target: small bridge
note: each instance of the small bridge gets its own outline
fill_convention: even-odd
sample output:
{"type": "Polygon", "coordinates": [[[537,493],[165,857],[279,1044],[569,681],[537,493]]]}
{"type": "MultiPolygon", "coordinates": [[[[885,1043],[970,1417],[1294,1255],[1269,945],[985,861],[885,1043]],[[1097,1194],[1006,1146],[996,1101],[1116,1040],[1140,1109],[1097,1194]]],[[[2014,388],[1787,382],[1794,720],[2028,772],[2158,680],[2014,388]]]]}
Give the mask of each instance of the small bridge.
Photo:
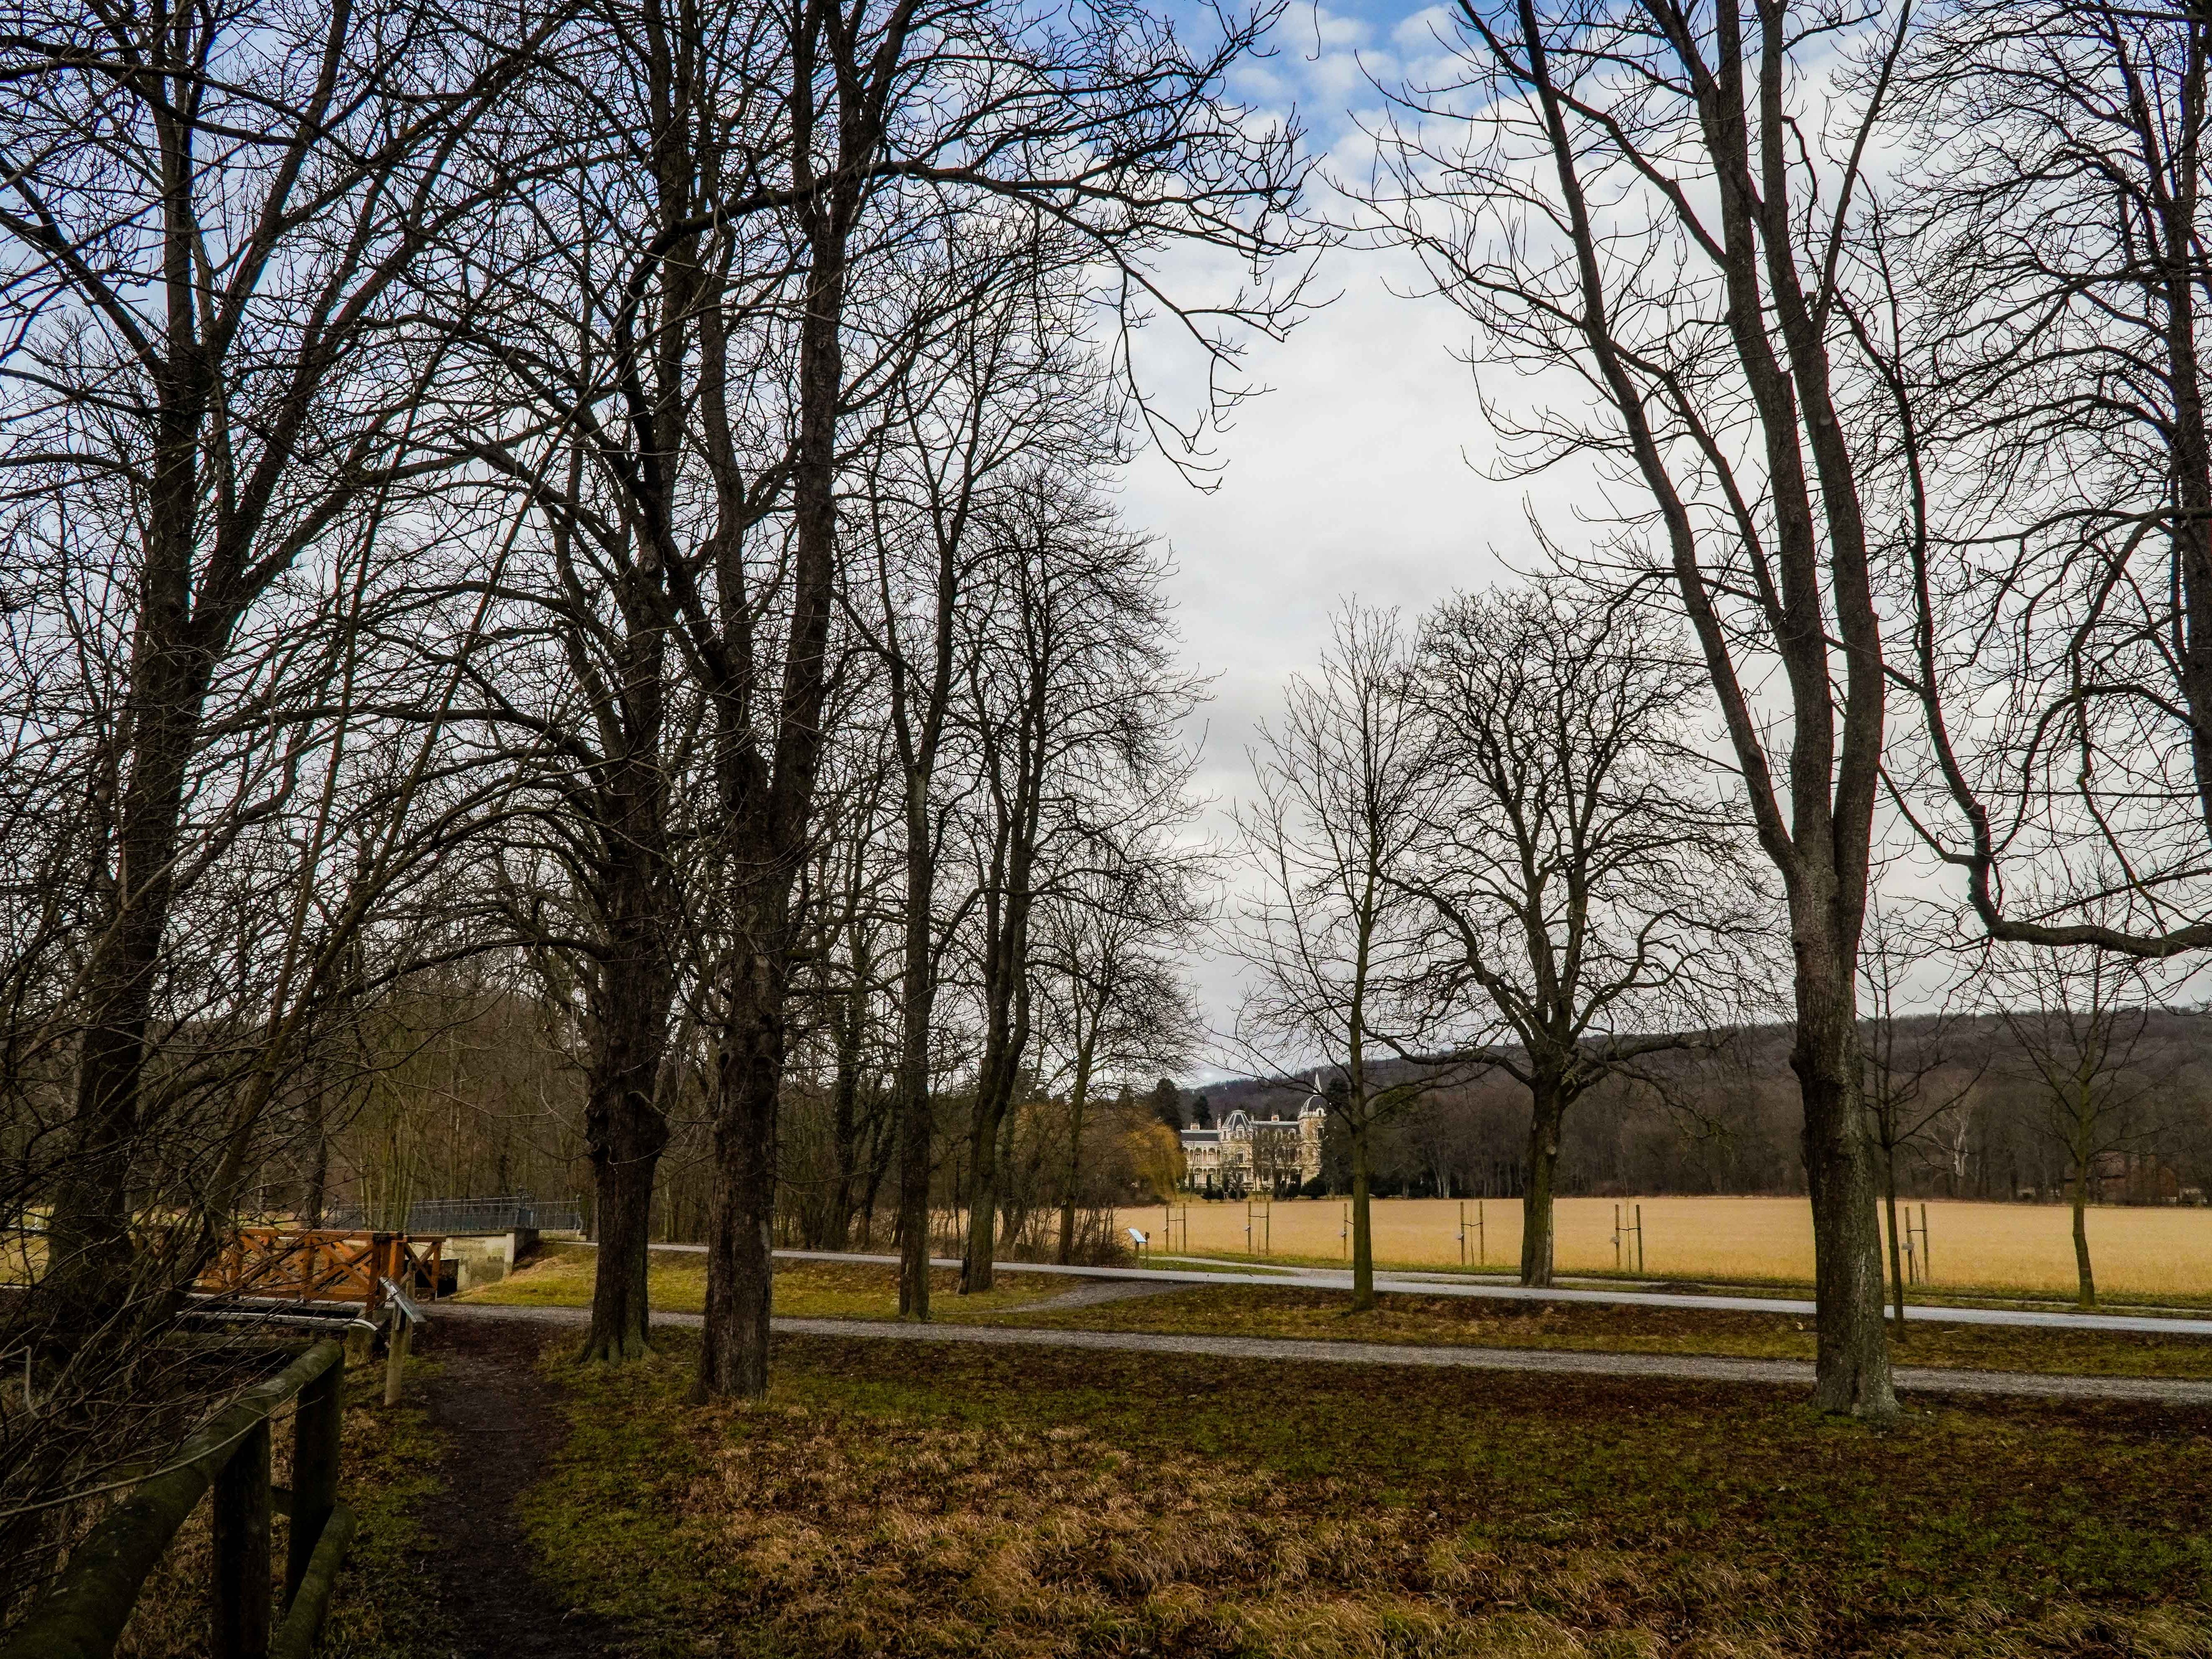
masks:
{"type": "Polygon", "coordinates": [[[434,1300],[447,1288],[452,1269],[444,1258],[444,1238],[393,1231],[298,1229],[270,1226],[246,1226],[237,1229],[194,1285],[207,1295],[301,1304],[332,1303],[359,1305],[372,1321],[384,1310],[386,1283],[410,1294],[434,1300]]]}

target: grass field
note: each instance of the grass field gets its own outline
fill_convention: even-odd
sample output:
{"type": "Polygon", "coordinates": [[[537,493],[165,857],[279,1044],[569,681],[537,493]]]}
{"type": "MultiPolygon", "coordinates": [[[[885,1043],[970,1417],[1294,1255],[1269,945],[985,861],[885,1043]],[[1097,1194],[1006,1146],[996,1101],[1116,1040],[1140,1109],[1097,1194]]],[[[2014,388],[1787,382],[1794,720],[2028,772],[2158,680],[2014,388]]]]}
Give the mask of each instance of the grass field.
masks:
{"type": "MultiPolygon", "coordinates": [[[[1197,1334],[1401,1344],[1709,1355],[1813,1361],[1816,1338],[1811,1319],[1722,1310],[1624,1307],[1588,1304],[1539,1304],[1386,1293],[1370,1313],[1350,1314],[1342,1291],[1299,1289],[1258,1290],[1222,1285],[1067,1310],[1041,1309],[1003,1322],[1029,1326],[1181,1334],[1197,1334]]],[[[1892,1353],[1898,1364],[2057,1374],[2212,1378],[2212,1338],[1916,1322],[1892,1353]]]]}
{"type": "MultiPolygon", "coordinates": [[[[886,1318],[897,1315],[896,1275],[890,1267],[784,1261],[777,1263],[775,1310],[780,1315],[815,1317],[886,1318]]],[[[502,1280],[455,1297],[460,1302],[532,1306],[586,1306],[591,1299],[597,1252],[590,1248],[556,1244],[546,1247],[502,1280]]],[[[1069,1284],[1053,1276],[1012,1273],[1001,1275],[993,1291],[968,1297],[957,1297],[957,1273],[940,1269],[933,1273],[933,1314],[945,1319],[984,1320],[1064,1291],[1069,1284]]],[[[707,1259],[698,1251],[653,1250],[648,1261],[648,1296],[656,1310],[697,1313],[704,1309],[707,1259]]]]}
{"type": "Polygon", "coordinates": [[[1267,1659],[1524,1659],[1673,1655],[1732,1659],[1832,1656],[2183,1656],[2211,1653],[2212,1413],[1996,1404],[1916,1412],[1888,1433],[1825,1419],[1765,1390],[1583,1379],[1450,1375],[1115,1354],[906,1348],[852,1341],[780,1340],[773,1398],[759,1408],[686,1407],[690,1336],[672,1332],[663,1360],[637,1371],[553,1374],[569,1392],[571,1442],[527,1510],[546,1575],[649,1654],[1018,1659],[1151,1654],[1267,1659]]]}
{"type": "MultiPolygon", "coordinates": [[[[1625,1201],[1642,1206],[1645,1276],[1808,1283],[1814,1267],[1810,1208],[1803,1199],[1658,1197],[1625,1201]]],[[[1929,1200],[1927,1206],[1933,1286],[2065,1293],[2075,1286],[2069,1212],[2063,1206],[1929,1200]]],[[[2089,1212],[2088,1232],[2100,1292],[2107,1297],[2212,1297],[2212,1208],[2097,1206],[2089,1212]]],[[[1191,1200],[1167,1229],[1159,1206],[1117,1213],[1116,1224],[1146,1230],[1159,1249],[1220,1255],[1256,1253],[1264,1240],[1276,1258],[1326,1263],[1345,1261],[1344,1200],[1277,1200],[1261,1219],[1243,1202],[1191,1200]]],[[[1377,1264],[1410,1267],[1461,1266],[1460,1200],[1379,1200],[1372,1206],[1377,1264]]],[[[1558,1200],[1556,1264],[1561,1273],[1613,1272],[1617,1262],[1612,1237],[1616,1200],[1569,1198],[1558,1200]]],[[[1482,1200],[1482,1262],[1499,1270],[1516,1267],[1522,1238],[1518,1200],[1482,1200]]],[[[1476,1200],[1466,1200],[1468,1264],[1477,1263],[1476,1200]]]]}

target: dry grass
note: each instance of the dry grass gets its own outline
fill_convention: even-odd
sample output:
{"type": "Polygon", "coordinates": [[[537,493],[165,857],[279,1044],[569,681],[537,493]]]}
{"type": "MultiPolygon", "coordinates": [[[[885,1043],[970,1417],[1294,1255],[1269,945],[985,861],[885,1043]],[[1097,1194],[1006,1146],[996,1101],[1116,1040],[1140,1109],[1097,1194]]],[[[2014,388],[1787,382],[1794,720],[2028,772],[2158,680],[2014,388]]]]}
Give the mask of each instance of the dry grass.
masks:
{"type": "MultiPolygon", "coordinates": [[[[1167,1334],[1200,1334],[1390,1343],[1814,1359],[1815,1339],[1811,1319],[1717,1310],[1485,1301],[1473,1298],[1385,1295],[1372,1312],[1352,1314],[1344,1292],[1297,1289],[1253,1289],[1224,1285],[1083,1309],[1035,1311],[1019,1319],[1023,1325],[1167,1334]]],[[[1893,1354],[1901,1364],[2059,1374],[2212,1377],[2212,1338],[1915,1322],[1893,1354]]]]}
{"type": "Polygon", "coordinates": [[[1329,1659],[1425,1656],[2201,1655],[2212,1652],[2202,1517],[2212,1496],[2212,1421],[2203,1414],[1990,1407],[1927,1413],[1888,1436],[1822,1420],[1751,1390],[1299,1368],[1106,1354],[1002,1353],[781,1342],[776,1395],[759,1409],[684,1407],[681,1354],[644,1376],[577,1377],[568,1450],[532,1504],[532,1530],[554,1577],[656,1653],[916,1656],[1182,1654],[1329,1659]]]}
{"type": "MultiPolygon", "coordinates": [[[[1809,1283],[1814,1267],[1810,1211],[1804,1199],[1659,1197],[1626,1200],[1643,1206],[1646,1277],[1809,1283]]],[[[2069,1212],[2063,1206],[1930,1200],[1927,1207],[1936,1286],[2069,1293],[2076,1283],[2069,1212]]],[[[2100,1291],[2108,1296],[2212,1297],[2212,1208],[2097,1206],[2088,1218],[2091,1248],[2100,1291]]],[[[1460,1267],[1460,1200],[1380,1200],[1371,1206],[1377,1263],[1404,1267],[1460,1267]]],[[[1167,1231],[1160,1207],[1119,1212],[1115,1222],[1152,1233],[1162,1249],[1187,1248],[1195,1254],[1256,1254],[1263,1235],[1245,1203],[1191,1201],[1167,1231]]],[[[1328,1199],[1276,1201],[1265,1224],[1273,1255],[1286,1260],[1339,1264],[1344,1258],[1345,1200],[1328,1199]]],[[[1556,1261],[1561,1273],[1613,1273],[1613,1199],[1558,1200],[1556,1261]]],[[[1483,1262],[1497,1272],[1517,1265],[1521,1242],[1520,1206],[1515,1200],[1481,1200],[1483,1262]]],[[[1476,1265],[1475,1200],[1466,1200],[1468,1265],[1476,1265]]]]}
{"type": "MultiPolygon", "coordinates": [[[[776,1263],[775,1313],[807,1317],[892,1318],[897,1315],[896,1270],[879,1264],[782,1261],[776,1263]]],[[[532,1306],[589,1306],[598,1252],[589,1248],[556,1244],[545,1248],[501,1281],[456,1297],[459,1302],[532,1306]]],[[[975,1322],[1024,1307],[1070,1288],[1068,1281],[1057,1276],[1019,1273],[1002,1274],[992,1291],[968,1297],[956,1297],[957,1274],[949,1269],[933,1273],[933,1311],[945,1320],[975,1322]]],[[[704,1310],[707,1258],[700,1252],[655,1249],[649,1257],[648,1292],[653,1309],[696,1314],[704,1310]]]]}

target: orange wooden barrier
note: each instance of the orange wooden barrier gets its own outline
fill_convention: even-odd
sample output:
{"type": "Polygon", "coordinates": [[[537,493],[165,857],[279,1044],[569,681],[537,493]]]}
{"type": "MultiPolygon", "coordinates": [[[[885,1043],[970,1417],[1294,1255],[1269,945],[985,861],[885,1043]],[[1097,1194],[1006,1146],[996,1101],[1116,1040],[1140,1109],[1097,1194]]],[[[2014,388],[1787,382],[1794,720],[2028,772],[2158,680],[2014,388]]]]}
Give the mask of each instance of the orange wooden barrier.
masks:
{"type": "Polygon", "coordinates": [[[241,1227],[226,1242],[196,1286],[204,1291],[306,1302],[326,1301],[362,1304],[373,1316],[384,1302],[380,1280],[387,1279],[410,1291],[436,1299],[442,1276],[442,1237],[416,1237],[400,1232],[241,1227]]]}

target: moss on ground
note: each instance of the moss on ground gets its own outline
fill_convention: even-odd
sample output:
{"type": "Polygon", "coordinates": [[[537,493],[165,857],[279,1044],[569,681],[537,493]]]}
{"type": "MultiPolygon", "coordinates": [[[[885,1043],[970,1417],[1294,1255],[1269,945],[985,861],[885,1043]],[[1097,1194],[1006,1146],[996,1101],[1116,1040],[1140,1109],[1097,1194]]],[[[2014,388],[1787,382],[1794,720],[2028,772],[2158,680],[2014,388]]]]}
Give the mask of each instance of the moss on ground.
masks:
{"type": "Polygon", "coordinates": [[[317,1659],[416,1659],[438,1650],[443,1632],[431,1561],[441,1544],[416,1517],[421,1503],[438,1489],[441,1446],[422,1401],[422,1382],[437,1366],[434,1357],[410,1357],[401,1404],[389,1409],[381,1405],[382,1363],[357,1368],[348,1377],[347,1413],[340,1492],[358,1516],[357,1530],[338,1579],[317,1659]]]}
{"type": "Polygon", "coordinates": [[[676,1654],[981,1656],[1167,1653],[1363,1659],[1388,1655],[2201,1655],[2211,1650],[2212,1412],[1990,1401],[1916,1412],[1886,1432],[1822,1417],[1765,1389],[832,1340],[781,1340],[772,1398],[757,1407],[689,1407],[690,1335],[678,1334],[659,1361],[614,1372],[567,1372],[573,1437],[529,1506],[530,1533],[553,1576],[593,1610],[621,1616],[644,1650],[676,1654]]]}

